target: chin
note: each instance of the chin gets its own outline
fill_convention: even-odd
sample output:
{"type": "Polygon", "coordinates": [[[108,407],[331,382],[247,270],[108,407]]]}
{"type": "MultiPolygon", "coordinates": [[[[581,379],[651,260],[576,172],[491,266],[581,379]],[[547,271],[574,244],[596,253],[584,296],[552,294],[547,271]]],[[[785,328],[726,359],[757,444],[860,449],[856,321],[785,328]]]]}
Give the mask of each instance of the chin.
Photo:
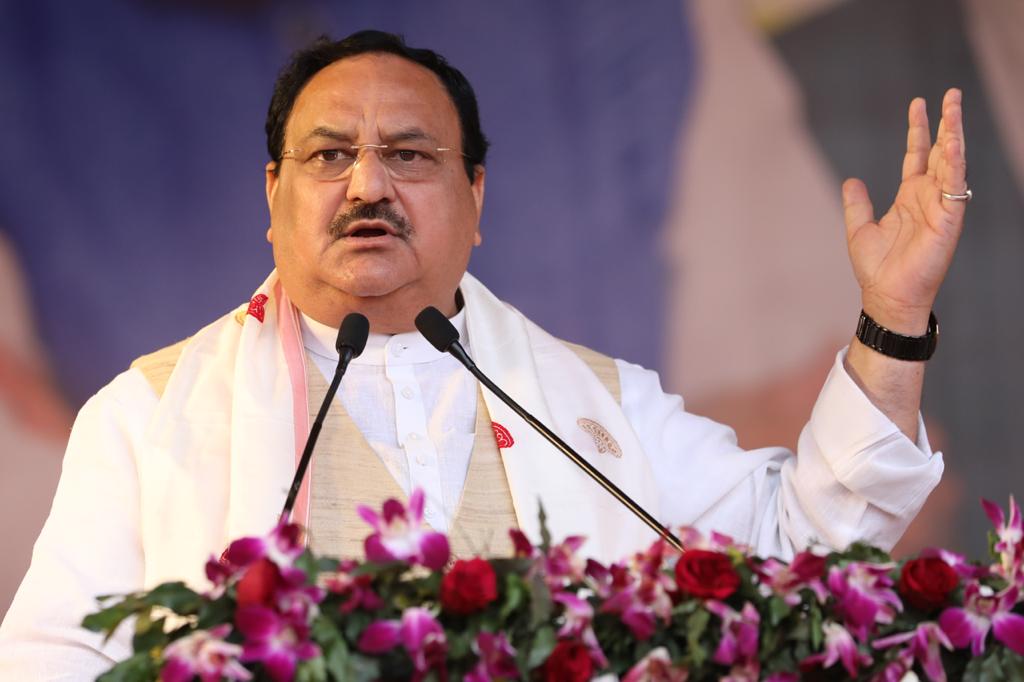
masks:
{"type": "Polygon", "coordinates": [[[387,296],[404,286],[404,281],[390,273],[386,275],[382,273],[365,273],[355,276],[348,276],[336,287],[349,295],[360,298],[366,298],[387,296]]]}

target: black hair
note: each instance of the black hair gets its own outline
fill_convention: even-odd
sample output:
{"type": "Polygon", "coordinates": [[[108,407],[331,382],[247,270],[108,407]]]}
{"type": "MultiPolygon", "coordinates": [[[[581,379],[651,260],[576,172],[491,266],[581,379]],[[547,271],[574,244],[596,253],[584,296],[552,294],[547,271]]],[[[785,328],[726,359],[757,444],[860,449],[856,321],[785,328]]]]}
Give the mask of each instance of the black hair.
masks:
{"type": "Polygon", "coordinates": [[[402,36],[375,30],[363,30],[335,42],[325,35],[318,38],[308,46],[294,53],[276,80],[265,124],[268,154],[275,163],[280,164],[283,147],[286,123],[299,93],[312,77],[322,69],[341,59],[367,53],[385,53],[394,54],[424,67],[436,74],[450,96],[459,116],[465,170],[471,181],[475,178],[475,166],[484,165],[489,144],[481,129],[477,101],[471,85],[462,73],[447,62],[444,57],[431,50],[408,47],[402,36]]]}

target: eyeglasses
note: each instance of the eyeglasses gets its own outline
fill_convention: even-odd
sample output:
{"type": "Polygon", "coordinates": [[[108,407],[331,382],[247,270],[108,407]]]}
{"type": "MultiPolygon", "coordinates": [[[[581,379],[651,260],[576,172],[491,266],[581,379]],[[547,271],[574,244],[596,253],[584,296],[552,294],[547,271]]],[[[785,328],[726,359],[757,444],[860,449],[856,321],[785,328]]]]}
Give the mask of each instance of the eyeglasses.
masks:
{"type": "Polygon", "coordinates": [[[392,179],[407,182],[432,180],[438,175],[445,165],[445,153],[452,152],[468,158],[466,154],[450,148],[432,147],[414,142],[402,142],[401,146],[382,144],[356,144],[345,147],[314,149],[293,148],[282,152],[281,159],[294,159],[305,174],[316,180],[326,182],[344,179],[350,175],[353,168],[362,161],[367,150],[375,151],[392,179]]]}

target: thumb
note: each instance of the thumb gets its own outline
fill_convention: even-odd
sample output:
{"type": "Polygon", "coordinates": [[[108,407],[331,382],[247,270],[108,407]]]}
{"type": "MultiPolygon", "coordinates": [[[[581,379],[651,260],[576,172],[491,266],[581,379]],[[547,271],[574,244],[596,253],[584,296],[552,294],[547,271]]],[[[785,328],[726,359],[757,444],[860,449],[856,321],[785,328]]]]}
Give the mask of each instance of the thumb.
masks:
{"type": "Polygon", "coordinates": [[[844,219],[846,226],[848,238],[852,237],[855,232],[866,223],[874,222],[874,209],[865,185],[860,179],[850,178],[845,181],[842,187],[842,196],[844,212],[844,219]]]}

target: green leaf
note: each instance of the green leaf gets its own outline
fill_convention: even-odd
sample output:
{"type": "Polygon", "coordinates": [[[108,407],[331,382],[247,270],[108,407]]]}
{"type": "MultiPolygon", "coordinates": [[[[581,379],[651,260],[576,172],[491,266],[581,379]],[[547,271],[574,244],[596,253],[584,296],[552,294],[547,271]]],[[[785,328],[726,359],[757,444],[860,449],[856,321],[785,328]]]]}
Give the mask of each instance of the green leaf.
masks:
{"type": "Polygon", "coordinates": [[[547,554],[551,546],[551,535],[546,523],[547,517],[542,502],[538,499],[538,515],[541,537],[541,548],[544,553],[547,554]]]}
{"type": "Polygon", "coordinates": [[[381,676],[379,661],[354,652],[350,657],[346,676],[342,678],[347,682],[350,680],[353,682],[373,682],[381,676]]]}
{"type": "Polygon", "coordinates": [[[528,588],[520,576],[510,573],[505,576],[504,600],[500,609],[500,620],[503,622],[524,603],[528,594],[528,588]]]}
{"type": "MultiPolygon", "coordinates": [[[[136,610],[122,602],[97,612],[87,615],[82,622],[82,626],[90,631],[106,633],[108,640],[116,628],[127,618],[135,615],[136,610]]],[[[145,607],[148,612],[150,607],[145,607]]]]}
{"type": "Polygon", "coordinates": [[[182,582],[162,583],[140,599],[145,603],[152,606],[161,606],[181,615],[193,615],[198,613],[204,601],[203,597],[188,587],[182,582]]]}
{"type": "Polygon", "coordinates": [[[348,678],[350,662],[350,654],[348,646],[341,638],[326,650],[325,661],[327,671],[332,679],[342,682],[348,678]]]}
{"type": "Polygon", "coordinates": [[[168,642],[168,634],[164,632],[165,618],[160,618],[154,621],[150,622],[150,614],[145,614],[136,621],[136,633],[133,638],[132,644],[133,650],[143,652],[158,648],[163,648],[168,642]]]}
{"type": "Polygon", "coordinates": [[[991,649],[988,655],[982,657],[981,670],[981,678],[982,682],[1003,682],[1009,678],[1001,666],[998,654],[999,649],[991,649]]]}
{"type": "Polygon", "coordinates": [[[448,633],[448,654],[449,660],[457,660],[471,655],[471,645],[476,633],[472,631],[451,629],[448,633]]]}
{"type": "Polygon", "coordinates": [[[536,574],[530,578],[530,597],[531,627],[535,628],[551,619],[553,608],[553,604],[550,592],[542,577],[536,574]]]}
{"type": "Polygon", "coordinates": [[[300,569],[305,573],[308,583],[312,584],[315,580],[318,574],[318,561],[308,548],[303,551],[301,555],[295,559],[294,566],[300,569]]]}
{"type": "Polygon", "coordinates": [[[141,652],[119,663],[109,670],[98,677],[96,682],[137,682],[157,679],[158,671],[157,662],[146,652],[141,652]]]}
{"type": "Polygon", "coordinates": [[[1002,653],[1002,666],[1007,679],[1016,680],[1024,680],[1024,658],[1007,647],[1002,653]]]}
{"type": "Polygon", "coordinates": [[[555,647],[557,640],[554,629],[546,625],[536,630],[526,663],[527,667],[531,670],[540,666],[546,661],[555,647]]]}
{"type": "Polygon", "coordinates": [[[782,597],[776,595],[771,597],[768,603],[769,619],[769,625],[774,628],[780,624],[791,612],[791,608],[782,597]]]}
{"type": "Polygon", "coordinates": [[[324,660],[322,656],[306,660],[299,663],[296,669],[295,682],[327,682],[327,673],[324,660]]]}
{"type": "Polygon", "coordinates": [[[689,656],[694,666],[700,666],[707,658],[707,652],[700,642],[702,636],[706,630],[710,620],[710,613],[706,610],[702,608],[693,613],[687,621],[687,632],[686,637],[689,656]]]}
{"type": "Polygon", "coordinates": [[[204,600],[198,611],[198,617],[196,625],[196,629],[208,629],[220,624],[228,622],[232,622],[234,614],[235,608],[234,602],[229,598],[225,596],[213,601],[204,600]]]}
{"type": "Polygon", "coordinates": [[[812,651],[820,651],[824,640],[822,612],[817,604],[812,604],[809,610],[809,630],[810,646],[812,651]]]}
{"type": "Polygon", "coordinates": [[[968,682],[1002,682],[1008,679],[1014,679],[1007,676],[999,662],[998,649],[989,648],[983,656],[971,659],[965,669],[963,679],[968,682]]]}

